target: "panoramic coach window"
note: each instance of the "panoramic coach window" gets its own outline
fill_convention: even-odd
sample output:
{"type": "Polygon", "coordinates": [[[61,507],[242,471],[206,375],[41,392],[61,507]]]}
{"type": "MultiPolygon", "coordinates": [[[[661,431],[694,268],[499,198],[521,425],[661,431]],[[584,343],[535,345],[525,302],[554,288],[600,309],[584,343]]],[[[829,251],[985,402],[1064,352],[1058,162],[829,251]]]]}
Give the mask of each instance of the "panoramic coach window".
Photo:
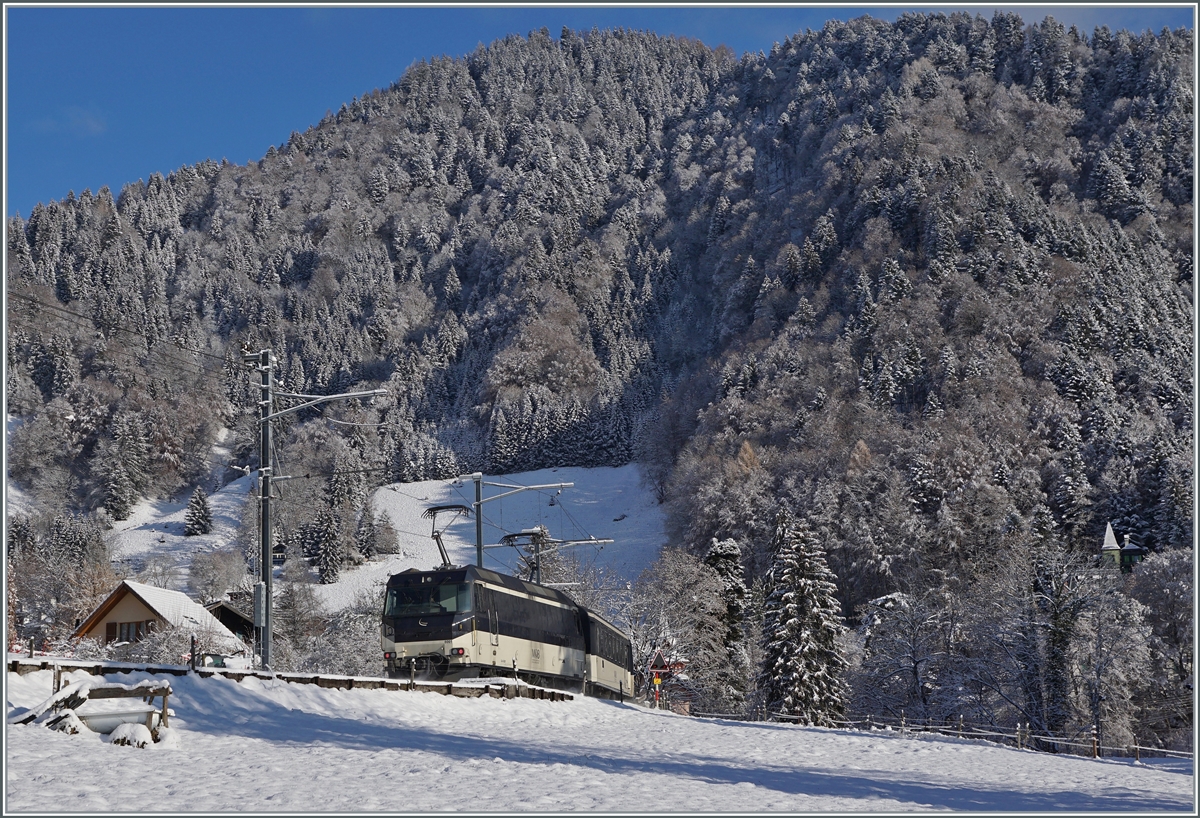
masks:
{"type": "Polygon", "coordinates": [[[402,617],[436,615],[471,611],[470,596],[470,585],[466,583],[451,583],[451,584],[402,587],[391,587],[388,592],[385,615],[402,617]]]}

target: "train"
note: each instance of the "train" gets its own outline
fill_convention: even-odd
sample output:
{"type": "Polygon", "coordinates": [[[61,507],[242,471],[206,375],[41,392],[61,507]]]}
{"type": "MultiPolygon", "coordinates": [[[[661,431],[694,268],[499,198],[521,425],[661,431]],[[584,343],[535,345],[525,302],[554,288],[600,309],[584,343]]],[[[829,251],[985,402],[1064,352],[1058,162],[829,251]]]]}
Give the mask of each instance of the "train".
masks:
{"type": "Polygon", "coordinates": [[[634,693],[632,644],[622,632],[597,613],[579,605],[561,591],[476,566],[445,566],[425,572],[414,568],[390,576],[386,586],[381,636],[385,668],[388,677],[448,681],[485,676],[513,676],[534,684],[620,700],[634,693]]]}

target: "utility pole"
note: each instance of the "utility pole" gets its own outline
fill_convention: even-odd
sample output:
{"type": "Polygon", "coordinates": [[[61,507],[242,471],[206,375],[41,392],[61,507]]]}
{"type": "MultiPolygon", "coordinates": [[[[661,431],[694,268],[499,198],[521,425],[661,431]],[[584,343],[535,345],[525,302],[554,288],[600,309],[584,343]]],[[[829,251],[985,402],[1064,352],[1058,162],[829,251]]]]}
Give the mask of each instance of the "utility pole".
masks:
{"type": "Polygon", "coordinates": [[[477,555],[477,566],[482,568],[484,565],[483,550],[483,523],[481,511],[482,501],[482,474],[477,472],[472,475],[475,487],[475,501],[473,505],[475,520],[477,555]]]}
{"type": "Polygon", "coordinates": [[[472,474],[460,476],[459,481],[472,480],[475,484],[475,499],[473,506],[476,522],[476,532],[477,566],[483,567],[484,555],[482,511],[482,504],[528,490],[561,489],[573,487],[574,482],[543,485],[525,486],[518,486],[500,483],[484,482],[480,471],[472,474]],[[512,490],[484,499],[482,495],[482,485],[512,489],[512,490]]]}
{"type": "Polygon", "coordinates": [[[257,612],[261,614],[262,622],[257,622],[262,669],[269,669],[271,657],[273,552],[272,532],[271,497],[272,432],[269,420],[272,406],[273,366],[272,355],[270,349],[259,352],[259,367],[261,388],[260,411],[260,445],[259,449],[260,469],[260,577],[259,591],[263,600],[257,612]]]}
{"type": "Polygon", "coordinates": [[[260,404],[260,445],[259,449],[260,503],[260,579],[255,592],[255,625],[259,641],[261,664],[264,670],[270,670],[272,639],[272,600],[273,557],[271,492],[273,473],[271,420],[332,400],[356,398],[373,398],[386,395],[386,390],[374,390],[325,396],[308,395],[274,391],[273,371],[275,363],[270,349],[244,355],[243,360],[254,366],[255,361],[260,374],[261,395],[260,404]],[[308,402],[277,412],[271,412],[275,397],[306,400],[308,402]]]}

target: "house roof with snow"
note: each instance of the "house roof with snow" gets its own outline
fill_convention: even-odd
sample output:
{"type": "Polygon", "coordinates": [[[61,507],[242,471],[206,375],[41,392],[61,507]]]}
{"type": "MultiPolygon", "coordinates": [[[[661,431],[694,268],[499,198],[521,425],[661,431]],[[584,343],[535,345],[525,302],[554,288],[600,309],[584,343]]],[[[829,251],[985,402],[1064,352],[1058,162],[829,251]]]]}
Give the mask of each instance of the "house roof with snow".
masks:
{"type": "Polygon", "coordinates": [[[190,598],[184,593],[128,580],[124,580],[77,628],[72,636],[79,638],[96,632],[103,633],[99,628],[114,621],[139,615],[144,611],[164,624],[186,631],[205,634],[220,642],[228,642],[231,649],[240,645],[238,638],[204,607],[190,598]]]}

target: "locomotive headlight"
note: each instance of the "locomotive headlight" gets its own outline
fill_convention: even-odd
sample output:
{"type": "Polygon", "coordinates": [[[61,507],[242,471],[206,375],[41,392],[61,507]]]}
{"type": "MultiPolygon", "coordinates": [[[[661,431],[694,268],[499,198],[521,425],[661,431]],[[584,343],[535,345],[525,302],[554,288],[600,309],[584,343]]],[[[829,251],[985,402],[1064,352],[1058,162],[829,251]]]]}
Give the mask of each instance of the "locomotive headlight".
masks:
{"type": "Polygon", "coordinates": [[[454,656],[461,656],[465,655],[465,648],[454,648],[449,651],[449,655],[454,656]]]}

